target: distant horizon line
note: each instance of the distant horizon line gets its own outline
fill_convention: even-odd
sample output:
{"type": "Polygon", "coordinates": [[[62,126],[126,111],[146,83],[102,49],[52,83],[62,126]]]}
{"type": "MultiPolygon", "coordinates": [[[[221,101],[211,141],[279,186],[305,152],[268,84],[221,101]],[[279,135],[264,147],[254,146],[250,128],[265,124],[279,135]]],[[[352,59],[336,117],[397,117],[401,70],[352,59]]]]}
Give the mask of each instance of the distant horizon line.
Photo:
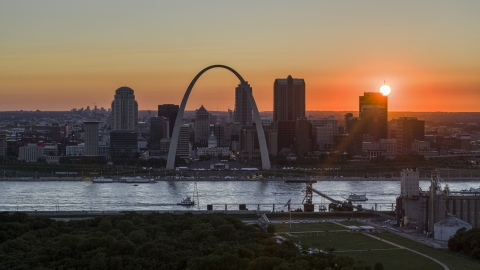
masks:
{"type": "MultiPolygon", "coordinates": [[[[427,113],[480,113],[480,111],[388,111],[390,114],[390,112],[395,113],[427,113]]],[[[18,110],[14,110],[0,111],[0,113],[17,112],[37,112],[35,111],[44,112],[71,112],[71,110],[41,110],[37,109],[33,110],[25,110],[22,109],[18,110]]],[[[306,112],[358,112],[358,110],[306,110],[306,112]]],[[[157,111],[159,110],[145,109],[140,110],[140,109],[137,111],[146,111],[144,112],[151,111],[157,111]]],[[[265,111],[260,111],[260,113],[265,113],[272,112],[273,114],[273,110],[263,110],[265,111]]],[[[229,111],[213,110],[209,110],[209,112],[227,112],[229,111]]],[[[184,110],[187,112],[192,112],[196,110],[196,109],[192,110],[184,110]]],[[[96,108],[99,110],[101,109],[96,108]]]]}

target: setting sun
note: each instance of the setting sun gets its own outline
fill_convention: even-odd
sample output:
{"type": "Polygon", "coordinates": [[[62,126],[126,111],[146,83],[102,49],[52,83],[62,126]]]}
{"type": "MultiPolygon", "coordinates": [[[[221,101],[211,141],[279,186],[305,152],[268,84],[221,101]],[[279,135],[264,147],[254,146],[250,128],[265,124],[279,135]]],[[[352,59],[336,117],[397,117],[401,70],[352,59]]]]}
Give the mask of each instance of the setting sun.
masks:
{"type": "Polygon", "coordinates": [[[387,85],[385,84],[381,86],[380,91],[384,96],[388,96],[391,92],[391,88],[387,85]]]}

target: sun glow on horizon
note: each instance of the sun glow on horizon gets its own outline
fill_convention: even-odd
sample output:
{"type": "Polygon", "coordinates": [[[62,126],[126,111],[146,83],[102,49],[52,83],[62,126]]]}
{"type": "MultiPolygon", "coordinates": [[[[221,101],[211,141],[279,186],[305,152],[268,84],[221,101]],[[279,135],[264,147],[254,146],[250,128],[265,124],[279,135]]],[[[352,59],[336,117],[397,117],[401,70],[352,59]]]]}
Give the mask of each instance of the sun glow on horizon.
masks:
{"type": "Polygon", "coordinates": [[[387,85],[385,84],[381,86],[380,91],[384,96],[388,96],[391,92],[391,88],[387,85]]]}

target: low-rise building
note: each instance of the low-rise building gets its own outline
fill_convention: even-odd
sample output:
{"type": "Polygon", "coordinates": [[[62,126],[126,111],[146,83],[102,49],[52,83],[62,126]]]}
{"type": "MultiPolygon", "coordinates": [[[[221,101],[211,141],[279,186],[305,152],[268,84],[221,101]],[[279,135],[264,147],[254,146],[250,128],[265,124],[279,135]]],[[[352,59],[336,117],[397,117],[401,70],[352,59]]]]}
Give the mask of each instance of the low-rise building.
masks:
{"type": "Polygon", "coordinates": [[[26,146],[20,147],[19,150],[19,160],[29,162],[37,162],[39,158],[43,157],[44,155],[44,148],[35,144],[29,144],[26,146]]]}

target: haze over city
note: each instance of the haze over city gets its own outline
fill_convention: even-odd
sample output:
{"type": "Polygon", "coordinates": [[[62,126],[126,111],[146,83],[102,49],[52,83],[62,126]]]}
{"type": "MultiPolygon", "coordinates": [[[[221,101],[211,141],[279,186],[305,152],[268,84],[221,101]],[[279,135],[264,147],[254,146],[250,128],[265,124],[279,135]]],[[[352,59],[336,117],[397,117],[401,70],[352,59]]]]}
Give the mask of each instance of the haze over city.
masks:
{"type": "MultiPolygon", "coordinates": [[[[125,1],[87,1],[77,2],[47,1],[23,3],[15,0],[1,3],[0,14],[0,93],[0,110],[67,110],[96,103],[100,107],[110,108],[113,91],[124,85],[133,88],[141,110],[154,109],[161,103],[179,103],[190,81],[203,68],[212,64],[223,64],[233,67],[249,82],[260,111],[272,111],[272,91],[275,78],[285,78],[289,75],[306,81],[306,110],[357,110],[359,97],[364,92],[378,91],[384,81],[393,88],[389,98],[389,111],[477,111],[480,98],[480,18],[477,12],[480,8],[479,1],[392,2],[368,1],[335,2],[305,1],[298,3],[287,1],[247,1],[235,2],[213,1],[190,2],[184,1],[133,2],[125,1]]],[[[203,105],[210,110],[226,110],[234,107],[234,90],[239,80],[224,70],[211,70],[196,83],[186,110],[196,109],[203,105]]]]}

